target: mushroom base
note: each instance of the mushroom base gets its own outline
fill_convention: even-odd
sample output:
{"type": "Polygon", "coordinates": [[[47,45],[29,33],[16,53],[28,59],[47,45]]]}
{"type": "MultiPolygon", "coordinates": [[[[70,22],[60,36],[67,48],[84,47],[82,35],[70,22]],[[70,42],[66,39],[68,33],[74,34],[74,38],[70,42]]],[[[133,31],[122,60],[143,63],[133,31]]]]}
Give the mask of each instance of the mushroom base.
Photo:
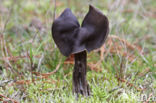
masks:
{"type": "Polygon", "coordinates": [[[89,86],[86,79],[87,63],[87,55],[86,51],[82,51],[82,52],[77,53],[74,55],[75,59],[75,62],[73,74],[73,92],[76,93],[77,97],[79,93],[80,94],[81,94],[85,96],[89,96],[90,95],[90,91],[89,86]]]}

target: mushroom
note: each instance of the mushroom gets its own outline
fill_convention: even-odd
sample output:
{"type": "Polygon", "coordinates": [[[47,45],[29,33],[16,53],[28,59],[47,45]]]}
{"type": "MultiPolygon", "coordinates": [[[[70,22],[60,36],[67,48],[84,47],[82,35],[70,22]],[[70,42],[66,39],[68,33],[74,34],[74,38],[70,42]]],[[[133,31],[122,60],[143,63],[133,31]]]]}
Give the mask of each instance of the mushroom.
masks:
{"type": "Polygon", "coordinates": [[[90,5],[89,7],[89,11],[85,17],[82,23],[81,28],[76,17],[74,16],[69,8],[66,8],[59,17],[55,20],[54,21],[52,25],[52,36],[56,44],[60,51],[63,55],[68,57],[69,56],[72,54],[74,54],[75,64],[74,63],[73,80],[73,92],[77,94],[77,95],[80,94],[87,96],[91,95],[90,94],[90,91],[89,86],[86,79],[87,63],[87,52],[89,52],[93,50],[101,47],[105,41],[107,37],[109,30],[109,23],[107,17],[101,12],[97,9],[90,5]]]}

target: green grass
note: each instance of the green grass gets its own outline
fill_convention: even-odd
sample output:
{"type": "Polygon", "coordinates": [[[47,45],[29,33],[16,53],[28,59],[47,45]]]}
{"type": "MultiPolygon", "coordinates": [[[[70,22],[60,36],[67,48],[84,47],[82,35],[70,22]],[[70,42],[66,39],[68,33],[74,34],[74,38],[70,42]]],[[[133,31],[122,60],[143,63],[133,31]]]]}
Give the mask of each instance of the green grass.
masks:
{"type": "Polygon", "coordinates": [[[107,49],[110,47],[107,40],[105,47],[109,54],[104,53],[104,60],[100,61],[100,56],[99,51],[94,51],[88,54],[88,63],[93,64],[99,63],[96,68],[101,71],[91,70],[89,65],[88,67],[87,78],[91,91],[91,96],[87,97],[80,96],[76,101],[76,97],[72,92],[72,79],[73,65],[63,63],[66,59],[59,51],[54,42],[51,35],[51,26],[53,21],[54,9],[54,4],[53,0],[37,0],[39,1],[31,0],[0,0],[0,51],[0,101],[10,101],[4,97],[7,97],[22,103],[138,103],[142,103],[141,99],[142,95],[152,96],[156,98],[156,52],[156,31],[155,9],[156,3],[152,0],[138,0],[130,1],[126,0],[125,4],[121,2],[118,5],[118,1],[110,0],[105,1],[99,0],[98,2],[94,0],[90,1],[89,0],[85,1],[75,0],[76,1],[68,0],[67,1],[61,0],[56,2],[56,18],[67,7],[71,8],[71,9],[81,23],[88,10],[88,4],[90,3],[101,10],[105,14],[108,16],[110,23],[110,35],[115,35],[129,43],[138,47],[142,48],[143,54],[142,54],[135,49],[130,49],[123,43],[119,42],[119,40],[113,39],[113,47],[121,46],[123,49],[120,51],[111,52],[107,49]],[[47,73],[54,71],[59,66],[58,70],[47,78],[43,78],[32,73],[32,72],[47,73]],[[128,54],[132,54],[132,60],[129,59],[121,54],[124,52],[128,54]],[[34,79],[34,83],[32,82],[32,78],[34,79]]]}

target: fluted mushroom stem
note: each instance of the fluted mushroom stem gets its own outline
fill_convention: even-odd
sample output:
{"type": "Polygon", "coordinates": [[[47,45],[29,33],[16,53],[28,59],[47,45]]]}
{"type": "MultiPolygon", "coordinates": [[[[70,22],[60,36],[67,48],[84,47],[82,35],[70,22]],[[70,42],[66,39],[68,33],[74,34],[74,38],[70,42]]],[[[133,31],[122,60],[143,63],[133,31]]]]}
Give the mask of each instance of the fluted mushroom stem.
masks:
{"type": "Polygon", "coordinates": [[[80,94],[81,94],[85,96],[89,96],[90,94],[89,86],[86,79],[87,66],[87,62],[86,58],[87,60],[87,55],[86,51],[81,51],[83,52],[77,53],[74,55],[75,59],[75,62],[73,74],[73,92],[76,93],[77,97],[79,93],[80,94]]]}

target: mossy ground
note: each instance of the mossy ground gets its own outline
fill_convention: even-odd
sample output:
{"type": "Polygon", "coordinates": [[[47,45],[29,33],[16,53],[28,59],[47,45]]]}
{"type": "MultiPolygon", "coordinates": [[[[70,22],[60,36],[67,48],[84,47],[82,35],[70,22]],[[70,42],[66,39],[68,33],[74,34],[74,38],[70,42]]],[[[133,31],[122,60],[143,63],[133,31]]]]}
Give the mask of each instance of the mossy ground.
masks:
{"type": "Polygon", "coordinates": [[[54,0],[0,0],[0,74],[0,101],[13,101],[15,100],[22,103],[99,103],[138,103],[143,101],[142,95],[146,95],[145,101],[156,102],[152,97],[156,97],[156,29],[155,10],[156,4],[155,0],[109,0],[105,1],[101,0],[88,0],[84,1],[78,0],[62,0],[56,1],[56,9],[55,11],[54,0]],[[51,27],[54,17],[54,13],[57,18],[61,12],[68,6],[76,16],[81,23],[88,9],[88,4],[91,4],[100,9],[105,14],[108,16],[110,23],[110,37],[106,42],[104,52],[100,51],[94,51],[88,54],[88,66],[87,79],[91,89],[91,96],[86,98],[80,95],[77,101],[72,93],[72,77],[73,65],[69,63],[64,63],[66,59],[58,50],[51,36],[51,27]],[[38,73],[49,73],[56,70],[56,71],[50,75],[42,76],[38,73]],[[111,37],[115,35],[119,39],[111,37]],[[99,55],[103,53],[105,54],[103,56],[99,55]],[[130,47],[134,45],[134,49],[130,47]],[[37,76],[34,72],[37,72],[37,76]]]}

